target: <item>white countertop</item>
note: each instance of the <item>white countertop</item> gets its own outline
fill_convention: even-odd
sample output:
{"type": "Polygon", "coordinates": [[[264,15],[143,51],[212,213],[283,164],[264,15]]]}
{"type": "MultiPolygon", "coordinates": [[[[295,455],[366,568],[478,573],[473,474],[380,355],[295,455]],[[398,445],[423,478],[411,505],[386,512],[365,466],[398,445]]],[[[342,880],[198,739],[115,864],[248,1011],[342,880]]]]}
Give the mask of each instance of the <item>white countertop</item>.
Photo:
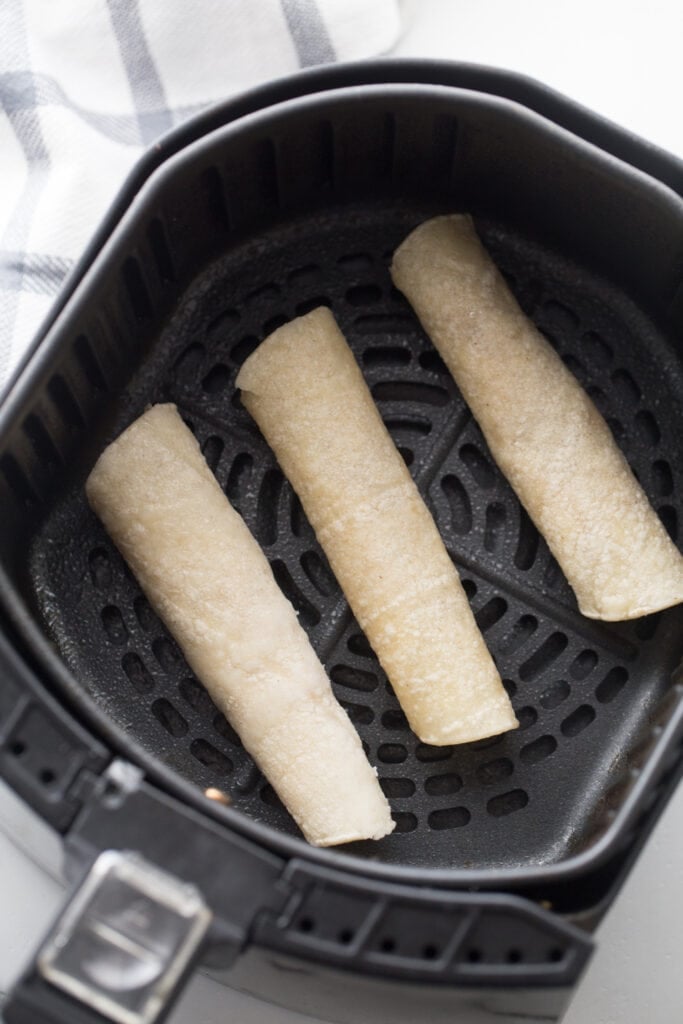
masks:
{"type": "Polygon", "coordinates": [[[680,5],[672,0],[577,0],[428,0],[403,0],[405,31],[393,53],[398,56],[434,57],[495,66],[527,74],[683,158],[683,120],[680,109],[683,92],[683,65],[681,59],[682,18],[680,5]]]}
{"type": "MultiPolygon", "coordinates": [[[[396,55],[448,58],[509,68],[534,77],[683,158],[683,119],[680,109],[683,86],[680,7],[672,2],[622,2],[520,0],[404,0],[405,32],[394,51],[396,55]]],[[[659,1024],[679,1024],[683,1013],[683,974],[679,962],[683,915],[683,887],[676,867],[683,844],[683,791],[680,787],[660,821],[615,904],[597,932],[598,948],[565,1020],[567,1024],[640,1024],[648,1018],[659,1024]]],[[[50,838],[40,826],[28,827],[17,813],[16,799],[0,785],[0,992],[7,990],[62,901],[62,884],[15,846],[16,842],[45,864],[52,860],[50,838]]],[[[205,977],[194,978],[172,1016],[172,1024],[234,1022],[241,1024],[294,1024],[305,1019],[229,991],[205,977]]]]}

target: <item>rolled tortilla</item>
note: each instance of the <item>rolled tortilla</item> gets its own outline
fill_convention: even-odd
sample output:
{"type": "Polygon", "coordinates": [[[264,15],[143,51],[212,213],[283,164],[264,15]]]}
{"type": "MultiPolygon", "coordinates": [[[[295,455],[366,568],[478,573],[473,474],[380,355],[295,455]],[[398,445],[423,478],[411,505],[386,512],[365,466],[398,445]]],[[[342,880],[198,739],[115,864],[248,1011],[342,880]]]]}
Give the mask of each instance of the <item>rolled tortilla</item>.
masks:
{"type": "Polygon", "coordinates": [[[406,295],[450,370],[485,435],[490,451],[548,544],[575,593],[582,613],[592,619],[623,620],[642,616],[683,601],[683,561],[626,462],[603,418],[556,352],[523,313],[478,238],[469,215],[435,217],[416,228],[395,252],[391,271],[395,285],[406,295]]]}
{"type": "Polygon", "coordinates": [[[149,599],[181,647],[190,666],[241,737],[244,745],[267,777],[311,844],[324,846],[387,835],[394,827],[388,804],[348,716],[334,698],[328,678],[292,608],[275,581],[269,563],[238,513],[232,508],[202,456],[197,443],[172,404],[154,406],[128,428],[100,457],[86,483],[87,498],[133,571],[149,599]]]}
{"type": "Polygon", "coordinates": [[[473,741],[514,728],[518,724],[494,663],[477,627],[458,576],[432,518],[379,415],[356,361],[328,309],[320,308],[277,329],[245,362],[237,379],[244,404],[260,426],[299,498],[357,619],[387,673],[413,730],[425,742],[440,745],[473,741]]]}

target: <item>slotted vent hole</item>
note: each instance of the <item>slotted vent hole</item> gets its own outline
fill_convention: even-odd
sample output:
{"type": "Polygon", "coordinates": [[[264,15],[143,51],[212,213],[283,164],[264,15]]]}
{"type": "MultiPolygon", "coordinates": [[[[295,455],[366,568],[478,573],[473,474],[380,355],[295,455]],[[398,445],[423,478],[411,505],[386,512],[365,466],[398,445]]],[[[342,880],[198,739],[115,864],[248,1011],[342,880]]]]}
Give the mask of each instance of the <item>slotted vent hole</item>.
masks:
{"type": "Polygon", "coordinates": [[[603,416],[608,409],[610,404],[606,394],[602,389],[594,385],[586,388],[587,393],[593,401],[596,407],[603,416]]]}
{"type": "Polygon", "coordinates": [[[501,642],[500,649],[504,654],[511,654],[526,644],[526,643],[536,631],[538,627],[538,621],[536,617],[531,615],[522,615],[515,624],[512,629],[501,642]]]}
{"type": "Polygon", "coordinates": [[[126,643],[128,636],[128,631],[120,611],[117,606],[106,606],[101,613],[101,619],[105,634],[110,642],[117,645],[122,645],[126,643]]]}
{"type": "Polygon", "coordinates": [[[262,329],[262,334],[267,337],[279,328],[285,325],[289,321],[289,317],[283,313],[274,315],[264,322],[262,329]]]}
{"type": "Polygon", "coordinates": [[[504,531],[507,515],[505,506],[502,503],[496,502],[488,506],[486,512],[486,516],[484,542],[485,549],[489,552],[497,552],[501,549],[504,538],[504,531]]]}
{"type": "Polygon", "coordinates": [[[258,346],[259,342],[259,338],[254,335],[249,335],[244,337],[233,346],[230,351],[230,355],[232,360],[237,366],[241,366],[244,361],[253,353],[258,346]]]}
{"type": "Polygon", "coordinates": [[[389,798],[403,799],[411,797],[414,793],[416,788],[415,784],[412,779],[406,778],[380,777],[379,781],[385,795],[389,798]]]}
{"type": "Polygon", "coordinates": [[[661,434],[659,426],[653,414],[647,410],[642,410],[635,416],[635,426],[640,439],[646,444],[652,447],[656,446],[659,442],[661,438],[661,434]]]}
{"type": "Polygon", "coordinates": [[[588,676],[593,670],[597,664],[598,660],[598,655],[594,650],[586,649],[578,654],[570,666],[569,672],[574,680],[582,680],[588,676]]]}
{"type": "Polygon", "coordinates": [[[211,395],[219,393],[226,390],[230,382],[231,373],[229,367],[222,363],[218,363],[212,367],[203,379],[202,384],[204,391],[211,395]]]}
{"type": "Polygon", "coordinates": [[[466,444],[460,450],[460,458],[467,468],[476,484],[480,487],[487,490],[494,486],[496,479],[496,473],[489,459],[478,448],[471,444],[466,444]]]}
{"type": "Polygon", "coordinates": [[[538,718],[538,714],[535,708],[531,706],[524,706],[515,711],[519,724],[519,730],[523,731],[529,728],[535,724],[538,718]]]}
{"type": "Polygon", "coordinates": [[[312,283],[316,282],[319,279],[322,272],[319,265],[311,263],[295,269],[288,274],[287,281],[288,285],[292,288],[310,287],[312,283]]]}
{"type": "Polygon", "coordinates": [[[333,682],[343,687],[361,692],[371,692],[377,689],[378,683],[378,677],[373,673],[350,666],[344,665],[336,665],[331,669],[330,676],[333,682]]]}
{"type": "Polygon", "coordinates": [[[392,817],[396,825],[395,832],[398,834],[414,832],[418,826],[418,819],[413,813],[405,811],[394,811],[392,813],[392,817]]]}
{"type": "Polygon", "coordinates": [[[521,748],[520,753],[520,758],[524,763],[533,764],[544,760],[553,754],[557,748],[557,741],[552,735],[544,735],[521,748]]]}
{"type": "Polygon", "coordinates": [[[520,506],[519,511],[520,520],[518,541],[514,557],[514,563],[519,570],[528,571],[534,563],[538,550],[540,536],[536,528],[530,519],[525,509],[520,506]]]}
{"type": "Polygon", "coordinates": [[[348,701],[341,698],[340,703],[348,715],[350,720],[357,725],[368,725],[372,723],[375,717],[374,711],[366,705],[348,701]]]}
{"type": "Polygon", "coordinates": [[[557,331],[570,336],[575,333],[580,324],[579,316],[563,302],[560,302],[556,299],[547,299],[543,304],[543,314],[544,322],[557,331]]]}
{"type": "Polygon", "coordinates": [[[448,808],[443,808],[432,811],[428,816],[428,823],[430,828],[434,830],[457,829],[468,825],[471,819],[471,812],[463,806],[448,808]]]}
{"type": "Polygon", "coordinates": [[[563,633],[554,631],[542,644],[520,667],[519,672],[520,679],[526,682],[531,681],[546,671],[564,651],[568,644],[568,637],[563,633]]]}
{"type": "Polygon", "coordinates": [[[213,770],[218,774],[225,774],[232,771],[233,765],[229,757],[205,739],[200,738],[193,741],[190,747],[190,752],[202,765],[213,770]]]}
{"type": "Polygon", "coordinates": [[[677,541],[678,533],[678,519],[676,511],[674,507],[670,505],[661,505],[657,511],[660,519],[664,527],[674,543],[677,541]]]}
{"type": "Polygon", "coordinates": [[[662,460],[658,460],[653,463],[652,468],[653,487],[657,495],[663,497],[669,496],[673,490],[673,478],[671,468],[668,462],[662,460]]]}
{"type": "Polygon", "coordinates": [[[612,374],[611,379],[616,393],[624,399],[629,404],[634,405],[638,403],[642,394],[640,387],[632,376],[626,369],[620,368],[612,374]]]}
{"type": "Polygon", "coordinates": [[[41,462],[52,469],[59,466],[62,461],[58,451],[43,422],[36,415],[30,414],[24,422],[24,430],[31,443],[38,458],[41,462]]]}
{"type": "Polygon", "coordinates": [[[485,633],[500,621],[506,613],[508,608],[507,601],[499,596],[492,598],[476,612],[475,619],[482,633],[485,633]]]}
{"type": "Polygon", "coordinates": [[[367,285],[357,285],[347,290],[346,295],[346,299],[349,304],[353,306],[362,307],[380,302],[382,298],[382,289],[376,285],[371,284],[367,285]]]}
{"type": "Polygon", "coordinates": [[[253,466],[253,458],[249,453],[241,452],[235,458],[229,472],[225,488],[226,494],[230,501],[238,510],[245,495],[250,482],[253,466]]]}
{"type": "Polygon", "coordinates": [[[186,720],[174,706],[166,698],[161,698],[153,702],[151,708],[154,716],[164,729],[172,736],[177,738],[185,735],[188,731],[188,724],[186,720]]]}
{"type": "Polygon", "coordinates": [[[628,680],[628,673],[626,669],[620,666],[616,666],[610,670],[596,688],[595,694],[598,701],[603,704],[611,703],[622,691],[628,680]]]}
{"type": "Polygon", "coordinates": [[[258,307],[263,304],[276,303],[280,300],[281,290],[276,283],[271,281],[259,286],[245,296],[244,302],[247,307],[258,307]]]}
{"type": "Polygon", "coordinates": [[[339,591],[338,585],[326,559],[316,551],[312,550],[304,553],[301,557],[301,564],[304,571],[318,592],[326,598],[339,591]]]}
{"type": "Polygon", "coordinates": [[[277,559],[270,564],[276,580],[285,597],[289,600],[297,612],[301,623],[305,626],[311,628],[320,623],[321,613],[303,593],[294,580],[284,561],[277,559]]]}
{"type": "Polygon", "coordinates": [[[456,772],[447,772],[431,776],[425,780],[424,787],[427,793],[434,796],[439,796],[450,795],[458,792],[463,786],[462,778],[456,772]]]}
{"type": "Polygon", "coordinates": [[[327,296],[321,295],[302,301],[296,305],[295,310],[297,316],[303,316],[320,307],[332,308],[332,300],[327,296]]]}
{"type": "Polygon", "coordinates": [[[111,563],[108,551],[102,547],[97,547],[91,551],[88,558],[90,575],[93,585],[99,590],[107,590],[110,586],[112,582],[112,570],[111,563]]]}
{"type": "Polygon", "coordinates": [[[363,363],[366,367],[383,366],[404,366],[411,362],[411,355],[410,351],[404,348],[396,346],[373,346],[365,349],[363,353],[363,363]]]}
{"type": "Polygon", "coordinates": [[[502,681],[503,686],[507,693],[510,699],[514,698],[517,692],[518,688],[517,684],[514,680],[503,678],[502,681]]]}
{"type": "Polygon", "coordinates": [[[563,361],[567,367],[577,378],[581,379],[585,374],[585,369],[583,363],[571,353],[566,353],[561,356],[563,361]]]}
{"type": "Polygon", "coordinates": [[[144,694],[150,692],[154,687],[154,680],[141,658],[135,652],[129,652],[122,658],[122,667],[132,687],[139,693],[144,694]]]}
{"type": "Polygon", "coordinates": [[[408,416],[404,415],[397,415],[393,416],[386,416],[383,421],[390,432],[399,431],[407,431],[422,437],[426,436],[432,431],[432,423],[428,418],[415,415],[408,416]]]}
{"type": "Polygon", "coordinates": [[[404,762],[407,758],[408,754],[406,747],[404,745],[396,743],[385,743],[380,745],[377,752],[379,760],[388,764],[396,764],[404,762]]]}
{"type": "Polygon", "coordinates": [[[502,757],[489,761],[485,762],[479,766],[476,773],[479,781],[484,785],[492,785],[496,784],[512,775],[514,771],[514,765],[510,759],[502,757]]]}
{"type": "Polygon", "coordinates": [[[178,687],[180,695],[185,702],[193,709],[207,713],[211,708],[212,704],[207,691],[194,677],[189,677],[184,679],[179,683],[178,687]]]}
{"type": "Polygon", "coordinates": [[[581,338],[582,348],[586,355],[586,359],[588,363],[597,367],[603,368],[609,365],[613,357],[613,351],[611,347],[604,339],[601,335],[593,331],[586,331],[581,338]]]}
{"type": "Polygon", "coordinates": [[[382,726],[386,729],[392,731],[409,731],[409,726],[405,714],[399,709],[391,709],[383,713],[382,718],[382,726]]]}
{"type": "Polygon", "coordinates": [[[559,706],[570,694],[570,687],[567,681],[563,680],[557,680],[552,683],[544,690],[539,699],[541,706],[547,709],[553,709],[559,706]]]}
{"type": "Polygon", "coordinates": [[[160,629],[160,623],[158,618],[145,597],[141,595],[134,599],[133,606],[136,619],[142,629],[148,633],[160,629]]]}
{"type": "Polygon", "coordinates": [[[618,444],[624,442],[626,431],[622,422],[617,418],[613,416],[606,416],[606,422],[610,429],[615,440],[618,444]]]}
{"type": "MultiPolygon", "coordinates": [[[[411,333],[416,325],[413,315],[409,313],[391,312],[393,313],[366,313],[357,316],[354,321],[354,334],[366,335],[379,337],[386,334],[403,335],[411,333]]],[[[396,366],[407,365],[410,361],[410,354],[406,353],[409,359],[401,359],[397,358],[390,365],[396,366]]],[[[380,365],[379,361],[375,362],[370,361],[364,365],[380,365]]],[[[399,349],[394,349],[395,353],[399,349]]]]}
{"type": "Polygon", "coordinates": [[[76,430],[82,429],[85,424],[83,413],[71,389],[61,375],[57,374],[50,378],[47,388],[49,396],[67,427],[76,430]]]}
{"type": "Polygon", "coordinates": [[[259,795],[262,802],[267,805],[273,807],[282,807],[281,802],[270,784],[266,783],[260,790],[259,795]]]}
{"type": "Polygon", "coordinates": [[[587,728],[595,719],[596,713],[592,706],[585,704],[578,707],[561,722],[561,730],[564,736],[569,737],[573,737],[577,736],[587,728]]]}
{"type": "Polygon", "coordinates": [[[278,469],[274,468],[266,471],[263,477],[258,497],[255,531],[258,539],[263,546],[271,546],[277,540],[278,532],[278,506],[284,483],[283,473],[278,469]]]}
{"type": "Polygon", "coordinates": [[[444,406],[448,401],[449,396],[447,390],[437,385],[403,380],[378,382],[372,389],[373,396],[377,402],[414,402],[436,407],[444,406]]]}
{"type": "Polygon", "coordinates": [[[364,272],[373,267],[374,259],[370,253],[364,252],[354,252],[340,256],[337,261],[338,266],[348,273],[355,273],[364,272]]]}
{"type": "Polygon", "coordinates": [[[493,817],[503,817],[520,811],[526,807],[529,801],[528,795],[525,790],[520,788],[512,790],[491,798],[487,804],[487,811],[493,817]]]}
{"type": "Polygon", "coordinates": [[[453,752],[453,747],[438,747],[420,743],[416,748],[415,755],[418,760],[427,763],[449,760],[453,752]]]}
{"type": "Polygon", "coordinates": [[[223,714],[219,713],[214,716],[212,724],[215,731],[222,737],[235,746],[240,747],[242,744],[238,735],[229,723],[223,714]]]}
{"type": "Polygon", "coordinates": [[[364,634],[359,633],[351,635],[347,642],[347,646],[350,652],[365,658],[373,658],[373,652],[368,640],[364,634]]]}
{"type": "Polygon", "coordinates": [[[438,352],[431,349],[421,353],[418,358],[420,366],[427,371],[438,374],[447,378],[450,372],[438,352]]]}
{"type": "Polygon", "coordinates": [[[469,497],[465,488],[460,480],[455,475],[446,475],[441,482],[441,488],[447,500],[450,511],[451,526],[454,532],[461,535],[469,533],[472,527],[472,509],[469,497]]]}
{"type": "Polygon", "coordinates": [[[182,656],[175,642],[166,637],[161,637],[154,640],[152,644],[152,650],[159,665],[168,675],[173,676],[182,663],[182,656]]]}
{"type": "Polygon", "coordinates": [[[174,367],[176,375],[181,382],[186,382],[197,375],[202,365],[205,355],[205,351],[204,346],[198,343],[192,343],[183,350],[176,360],[174,367]]]}
{"type": "Polygon", "coordinates": [[[206,438],[201,447],[202,453],[210,469],[214,472],[217,468],[224,446],[224,442],[217,436],[213,435],[206,438]]]}

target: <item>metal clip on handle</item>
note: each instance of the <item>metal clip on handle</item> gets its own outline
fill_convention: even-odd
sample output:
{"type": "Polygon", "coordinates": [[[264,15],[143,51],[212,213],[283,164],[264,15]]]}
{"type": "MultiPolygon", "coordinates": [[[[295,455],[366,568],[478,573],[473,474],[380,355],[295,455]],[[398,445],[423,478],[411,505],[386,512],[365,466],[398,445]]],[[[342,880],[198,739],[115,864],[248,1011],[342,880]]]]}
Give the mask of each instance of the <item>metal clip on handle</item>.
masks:
{"type": "Polygon", "coordinates": [[[99,856],[57,920],[3,1010],[6,1024],[101,1024],[106,1020],[118,1024],[158,1024],[169,1010],[195,960],[213,916],[198,889],[157,868],[134,853],[107,850],[99,856]]]}

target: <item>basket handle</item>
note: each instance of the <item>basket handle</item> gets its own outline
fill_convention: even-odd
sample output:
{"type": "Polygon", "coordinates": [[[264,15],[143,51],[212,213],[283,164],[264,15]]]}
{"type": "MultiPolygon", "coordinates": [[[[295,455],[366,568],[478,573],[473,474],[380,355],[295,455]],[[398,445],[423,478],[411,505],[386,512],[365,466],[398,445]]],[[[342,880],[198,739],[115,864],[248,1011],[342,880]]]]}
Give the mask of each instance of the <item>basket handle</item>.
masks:
{"type": "Polygon", "coordinates": [[[7,712],[0,728],[0,770],[40,813],[40,801],[28,782],[22,789],[12,772],[39,778],[49,737],[72,740],[71,753],[51,782],[57,811],[51,823],[64,834],[67,870],[77,887],[2,1009],[9,1024],[154,1024],[161,1022],[198,960],[226,968],[250,945],[358,974],[446,987],[453,1001],[474,987],[530,986],[554,1004],[571,991],[593,950],[589,935],[523,897],[493,892],[446,891],[414,883],[397,884],[312,863],[304,857],[281,858],[148,782],[135,765],[117,758],[104,768],[92,759],[91,739],[42,687],[6,638],[0,636],[0,702],[7,712]],[[142,979],[136,990],[123,983],[130,977],[142,979]],[[33,744],[27,723],[39,729],[33,744]],[[112,992],[111,976],[122,978],[112,992]]]}
{"type": "Polygon", "coordinates": [[[198,962],[230,966],[251,942],[255,921],[262,912],[279,914],[290,894],[281,884],[284,861],[144,781],[139,768],[116,759],[99,780],[64,838],[67,874],[78,883],[3,1008],[3,1019],[9,1024],[155,1024],[163,1020],[198,962]]]}
{"type": "Polygon", "coordinates": [[[11,994],[2,1014],[7,1024],[95,1024],[156,1024],[167,1014],[195,964],[213,916],[198,889],[179,880],[132,853],[110,850],[99,855],[54,923],[29,968],[11,994]]]}

